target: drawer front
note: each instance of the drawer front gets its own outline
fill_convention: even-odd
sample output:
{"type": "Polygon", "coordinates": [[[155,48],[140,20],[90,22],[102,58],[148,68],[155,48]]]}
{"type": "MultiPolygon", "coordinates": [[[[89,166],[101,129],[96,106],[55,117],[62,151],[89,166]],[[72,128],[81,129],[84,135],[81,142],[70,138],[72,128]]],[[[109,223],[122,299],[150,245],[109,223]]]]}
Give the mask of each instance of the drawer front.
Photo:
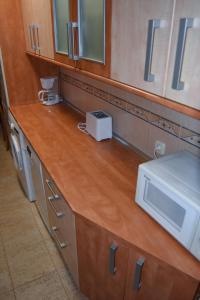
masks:
{"type": "Polygon", "coordinates": [[[75,218],[73,213],[63,197],[46,171],[44,173],[45,192],[47,199],[47,205],[49,218],[50,228],[51,233],[57,245],[59,250],[65,261],[77,285],[79,286],[78,277],[77,247],[76,244],[76,237],[75,218]]]}

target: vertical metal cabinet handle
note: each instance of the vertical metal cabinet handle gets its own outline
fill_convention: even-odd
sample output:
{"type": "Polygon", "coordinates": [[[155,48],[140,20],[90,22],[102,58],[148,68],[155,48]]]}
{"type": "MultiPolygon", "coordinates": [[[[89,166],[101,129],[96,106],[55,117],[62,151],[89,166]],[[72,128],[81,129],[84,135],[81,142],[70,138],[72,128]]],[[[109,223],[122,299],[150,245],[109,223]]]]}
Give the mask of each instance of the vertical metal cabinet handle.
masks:
{"type": "Polygon", "coordinates": [[[57,212],[57,211],[53,204],[52,205],[52,201],[55,199],[53,198],[55,197],[52,196],[48,197],[48,200],[50,204],[50,205],[52,208],[57,217],[61,217],[65,214],[62,212],[57,212]]]}
{"type": "Polygon", "coordinates": [[[39,36],[39,26],[36,24],[32,24],[32,33],[34,44],[34,48],[32,48],[36,51],[39,51],[40,54],[39,36]]]}
{"type": "Polygon", "coordinates": [[[75,28],[79,28],[78,23],[76,22],[72,22],[72,39],[73,53],[73,60],[79,60],[79,55],[77,54],[75,54],[75,28]]]}
{"type": "Polygon", "coordinates": [[[72,22],[67,22],[67,31],[68,47],[68,54],[69,58],[73,59],[72,43],[72,22]]]}
{"type": "Polygon", "coordinates": [[[31,45],[31,49],[34,50],[36,49],[34,49],[33,36],[33,30],[32,26],[34,25],[29,24],[29,32],[31,45]]]}
{"type": "Polygon", "coordinates": [[[55,199],[59,199],[61,197],[59,195],[55,193],[51,185],[51,181],[47,179],[46,178],[46,183],[53,196],[55,199]]]}
{"type": "Polygon", "coordinates": [[[154,39],[155,33],[155,29],[160,28],[160,20],[156,19],[150,19],[148,23],[148,29],[147,40],[146,57],[145,64],[144,79],[145,81],[152,82],[155,80],[155,75],[151,73],[151,69],[153,53],[154,39]]]}
{"type": "Polygon", "coordinates": [[[63,248],[67,247],[67,243],[63,242],[60,242],[60,241],[56,233],[56,231],[59,229],[55,226],[52,226],[52,233],[54,234],[55,238],[55,239],[59,245],[61,249],[62,248],[63,248]]]}
{"type": "Polygon", "coordinates": [[[181,76],[183,63],[185,48],[186,41],[187,35],[187,31],[188,29],[193,27],[193,18],[182,18],[180,19],[179,30],[178,39],[176,51],[176,55],[174,69],[172,85],[172,88],[176,90],[183,90],[184,88],[184,82],[181,81],[181,76]]]}
{"type": "Polygon", "coordinates": [[[36,39],[35,28],[35,24],[32,24],[32,29],[33,43],[33,50],[37,51],[35,50],[37,50],[36,43],[36,39]]]}
{"type": "Polygon", "coordinates": [[[36,35],[36,50],[38,50],[39,52],[40,55],[40,48],[39,35],[39,26],[37,25],[35,25],[36,35]]]}
{"type": "Polygon", "coordinates": [[[142,257],[138,259],[135,266],[134,280],[133,287],[134,290],[139,290],[141,286],[141,282],[142,270],[144,264],[144,260],[145,261],[143,257],[142,257]]]}
{"type": "Polygon", "coordinates": [[[80,57],[76,54],[75,53],[75,35],[74,37],[75,32],[75,28],[78,28],[78,23],[76,22],[68,22],[67,25],[68,44],[68,52],[69,58],[73,59],[74,60],[78,60],[79,58],[80,57]]]}
{"type": "Polygon", "coordinates": [[[114,243],[112,243],[109,249],[109,272],[114,275],[115,274],[117,270],[115,261],[116,259],[116,252],[118,248],[118,247],[119,246],[114,243]]]}

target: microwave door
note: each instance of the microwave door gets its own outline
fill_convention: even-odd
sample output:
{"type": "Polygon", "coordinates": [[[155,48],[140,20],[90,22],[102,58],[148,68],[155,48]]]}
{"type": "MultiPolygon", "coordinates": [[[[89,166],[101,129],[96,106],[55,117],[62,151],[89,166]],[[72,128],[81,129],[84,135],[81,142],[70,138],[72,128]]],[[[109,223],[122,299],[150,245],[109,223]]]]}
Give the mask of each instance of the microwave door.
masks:
{"type": "Polygon", "coordinates": [[[178,240],[185,246],[188,247],[190,246],[196,225],[198,221],[198,216],[195,210],[185,201],[168,186],[164,183],[158,180],[143,175],[142,182],[142,193],[140,193],[140,197],[139,202],[137,199],[138,204],[160,224],[178,240]]]}

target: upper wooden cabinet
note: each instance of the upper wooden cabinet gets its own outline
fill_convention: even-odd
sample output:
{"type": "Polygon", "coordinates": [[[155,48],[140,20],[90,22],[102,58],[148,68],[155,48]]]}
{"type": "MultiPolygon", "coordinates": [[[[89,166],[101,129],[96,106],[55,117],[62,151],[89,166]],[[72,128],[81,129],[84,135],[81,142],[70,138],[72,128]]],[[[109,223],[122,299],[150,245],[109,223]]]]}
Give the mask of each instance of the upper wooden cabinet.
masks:
{"type": "Polygon", "coordinates": [[[24,28],[26,43],[26,47],[27,51],[34,52],[35,52],[35,50],[33,38],[33,19],[34,19],[33,15],[32,0],[21,0],[22,13],[23,17],[24,28]]]}
{"type": "Polygon", "coordinates": [[[63,1],[54,0],[53,3],[54,32],[55,48],[55,56],[56,60],[72,65],[80,69],[82,69],[104,76],[109,76],[110,68],[110,34],[111,4],[111,0],[78,0],[74,1],[68,0],[61,0],[63,1]]]}
{"type": "Polygon", "coordinates": [[[112,34],[111,65],[111,78],[141,89],[167,98],[194,108],[200,109],[199,89],[200,77],[200,64],[198,59],[200,44],[200,2],[197,0],[188,1],[184,0],[168,0],[164,1],[154,0],[150,1],[146,0],[128,0],[124,1],[112,0],[112,34]]]}
{"type": "Polygon", "coordinates": [[[200,78],[200,63],[199,59],[200,39],[200,1],[196,0],[186,1],[188,0],[177,0],[176,2],[174,18],[174,23],[172,35],[171,50],[169,58],[169,66],[165,96],[176,101],[195,108],[200,109],[200,98],[199,94],[200,78]]]}
{"type": "Polygon", "coordinates": [[[91,300],[148,300],[192,300],[195,296],[199,285],[199,281],[183,273],[164,262],[161,261],[125,242],[103,229],[80,216],[76,216],[77,244],[79,274],[80,290],[91,300]]]}
{"type": "Polygon", "coordinates": [[[159,1],[161,0],[128,0],[124,1],[112,0],[112,43],[111,50],[111,78],[159,95],[163,95],[165,72],[167,65],[168,50],[169,46],[170,31],[172,19],[173,7],[173,0],[159,1]]]}
{"type": "Polygon", "coordinates": [[[26,43],[27,50],[36,54],[50,58],[54,58],[53,34],[52,20],[51,13],[51,0],[21,0],[23,18],[26,43]]]}

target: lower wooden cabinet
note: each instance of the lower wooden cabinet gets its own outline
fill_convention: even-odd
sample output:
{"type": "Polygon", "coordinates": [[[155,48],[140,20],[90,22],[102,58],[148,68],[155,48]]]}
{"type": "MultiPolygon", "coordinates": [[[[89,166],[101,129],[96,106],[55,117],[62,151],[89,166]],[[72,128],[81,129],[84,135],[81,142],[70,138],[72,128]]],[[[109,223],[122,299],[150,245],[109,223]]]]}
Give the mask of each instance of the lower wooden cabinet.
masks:
{"type": "Polygon", "coordinates": [[[75,217],[71,209],[66,202],[60,193],[55,184],[51,178],[46,171],[43,171],[44,177],[45,191],[47,203],[48,214],[49,218],[50,230],[52,236],[55,241],[62,256],[77,286],[79,286],[78,268],[77,255],[76,242],[76,238],[75,217]]]}
{"type": "Polygon", "coordinates": [[[128,250],[121,241],[117,239],[110,234],[108,236],[107,232],[94,224],[78,216],[76,217],[77,239],[78,262],[79,270],[79,280],[81,292],[87,296],[91,300],[122,300],[124,297],[128,258],[128,250]]]}
{"type": "Polygon", "coordinates": [[[199,283],[194,279],[162,262],[148,255],[133,249],[130,250],[128,268],[126,290],[125,296],[124,300],[162,300],[190,300],[194,299],[199,283]]]}
{"type": "Polygon", "coordinates": [[[136,249],[128,244],[126,244],[103,229],[80,216],[76,217],[77,242],[80,290],[91,300],[181,300],[190,300],[194,299],[198,288],[199,282],[194,279],[153,257],[136,249]]]}

